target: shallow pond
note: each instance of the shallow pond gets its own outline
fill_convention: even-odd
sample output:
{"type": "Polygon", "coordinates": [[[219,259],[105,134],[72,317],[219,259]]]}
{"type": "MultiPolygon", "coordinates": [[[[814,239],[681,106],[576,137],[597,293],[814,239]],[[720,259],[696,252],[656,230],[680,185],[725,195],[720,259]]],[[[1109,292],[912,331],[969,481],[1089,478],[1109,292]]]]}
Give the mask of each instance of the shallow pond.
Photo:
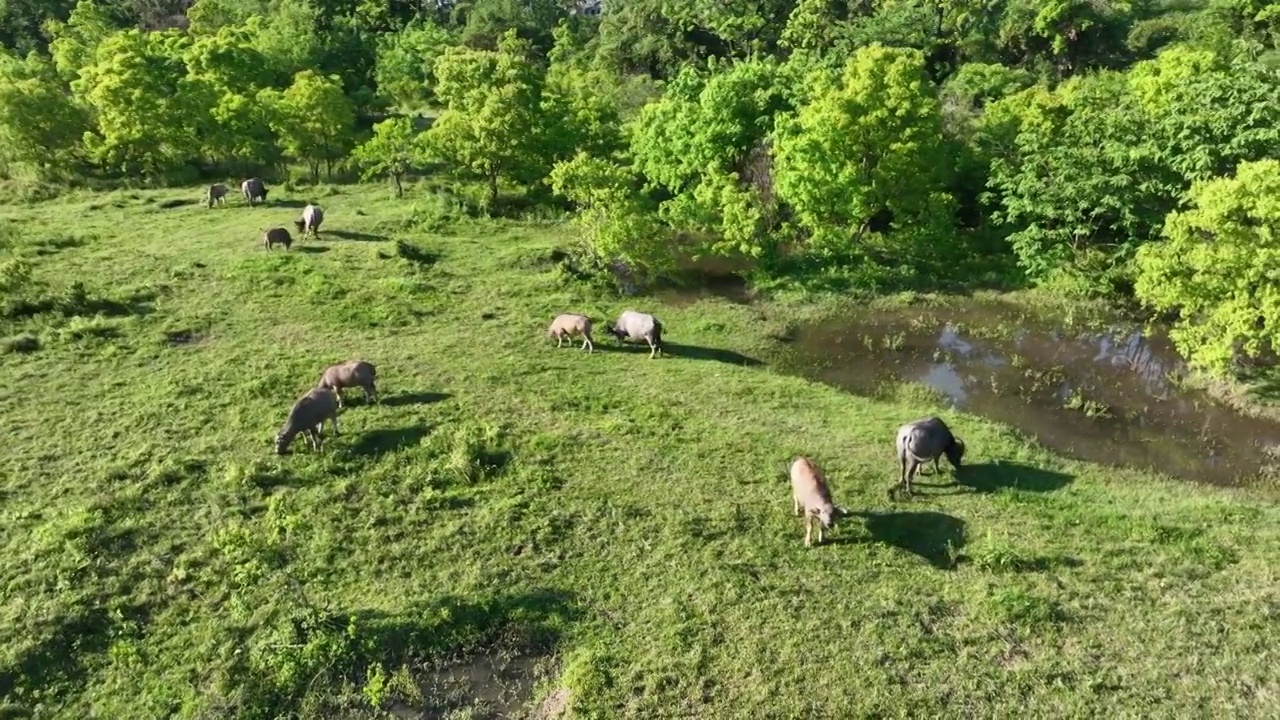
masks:
{"type": "Polygon", "coordinates": [[[875,311],[800,329],[794,336],[794,350],[788,370],[859,394],[872,394],[885,382],[908,381],[921,382],[948,397],[953,407],[1009,424],[1062,454],[1090,461],[1158,470],[1176,477],[1224,485],[1243,484],[1271,471],[1280,455],[1280,424],[1244,416],[1198,392],[1180,389],[1175,379],[1185,372],[1185,363],[1163,337],[1145,337],[1139,329],[1076,330],[995,303],[973,303],[958,306],[875,311]]]}

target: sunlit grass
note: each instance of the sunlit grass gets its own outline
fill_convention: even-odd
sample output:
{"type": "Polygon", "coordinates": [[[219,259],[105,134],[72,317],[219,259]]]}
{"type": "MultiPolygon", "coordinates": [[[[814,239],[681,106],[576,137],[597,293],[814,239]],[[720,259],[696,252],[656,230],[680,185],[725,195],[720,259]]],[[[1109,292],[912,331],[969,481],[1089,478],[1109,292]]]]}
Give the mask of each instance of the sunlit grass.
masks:
{"type": "Polygon", "coordinates": [[[1280,512],[1264,499],[1057,459],[1006,429],[964,414],[943,413],[970,448],[965,475],[921,478],[917,501],[890,503],[893,432],[902,421],[940,410],[933,396],[909,387],[868,400],[772,370],[767,363],[808,309],[607,297],[563,281],[550,252],[569,232],[553,222],[473,221],[421,190],[396,203],[386,188],[326,186],[309,193],[282,190],[269,208],[203,208],[197,189],[79,195],[3,211],[2,261],[17,254],[30,260],[38,310],[4,319],[0,375],[2,537],[0,623],[0,698],[38,717],[375,717],[397,708],[485,712],[566,699],[582,717],[758,717],[993,716],[1168,715],[1199,707],[1223,716],[1261,716],[1274,709],[1280,676],[1270,659],[1280,598],[1280,512]],[[322,451],[274,456],[272,440],[291,403],[332,363],[356,356],[377,364],[381,404],[367,405],[356,392],[322,451]],[[597,353],[557,348],[542,333],[557,312],[587,312],[601,326],[626,307],[656,313],[665,324],[670,357],[652,361],[597,332],[597,353]],[[827,545],[805,550],[783,473],[799,453],[815,458],[830,476],[837,504],[850,509],[827,545]],[[290,223],[306,199],[326,207],[322,237],[267,254],[258,228],[290,223]]]}

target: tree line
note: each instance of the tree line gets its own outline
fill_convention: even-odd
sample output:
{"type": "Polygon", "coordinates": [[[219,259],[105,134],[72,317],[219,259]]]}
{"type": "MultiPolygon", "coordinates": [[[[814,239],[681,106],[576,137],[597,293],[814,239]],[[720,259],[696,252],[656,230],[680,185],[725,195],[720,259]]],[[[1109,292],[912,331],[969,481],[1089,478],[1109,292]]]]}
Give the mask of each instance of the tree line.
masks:
{"type": "Polygon", "coordinates": [[[1139,303],[1174,320],[1173,339],[1194,362],[1217,372],[1273,351],[1280,313],[1270,255],[1280,228],[1280,6],[1261,0],[1115,0],[857,0],[481,0],[386,2],[338,0],[27,0],[4,5],[0,20],[0,171],[52,183],[144,177],[150,182],[191,182],[201,177],[275,173],[299,165],[312,182],[347,169],[389,179],[399,194],[403,178],[431,166],[479,184],[490,206],[505,191],[572,206],[591,263],[652,275],[667,271],[684,254],[752,257],[763,278],[820,278],[871,289],[1013,277],[1072,293],[1139,303]]]}

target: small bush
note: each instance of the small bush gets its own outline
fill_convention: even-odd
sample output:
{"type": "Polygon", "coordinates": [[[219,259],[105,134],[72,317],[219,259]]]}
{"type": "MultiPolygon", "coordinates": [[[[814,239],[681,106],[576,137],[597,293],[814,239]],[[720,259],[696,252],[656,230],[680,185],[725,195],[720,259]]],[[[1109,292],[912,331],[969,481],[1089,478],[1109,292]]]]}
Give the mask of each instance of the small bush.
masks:
{"type": "Polygon", "coordinates": [[[446,190],[439,190],[428,193],[423,199],[413,202],[410,225],[414,228],[431,232],[439,232],[468,217],[467,206],[463,199],[446,190]]]}
{"type": "Polygon", "coordinates": [[[0,264],[0,291],[11,296],[21,295],[33,285],[32,267],[30,262],[21,257],[11,257],[0,264]]]}
{"type": "Polygon", "coordinates": [[[54,183],[31,180],[10,180],[0,184],[0,203],[9,204],[24,204],[48,201],[56,198],[64,192],[65,187],[54,183]]]}
{"type": "Polygon", "coordinates": [[[968,554],[973,565],[979,569],[990,572],[1016,572],[1020,570],[1026,565],[1026,561],[1021,555],[1011,548],[1001,543],[994,543],[989,540],[970,549],[968,554]]]}
{"type": "Polygon", "coordinates": [[[493,425],[464,425],[456,429],[450,439],[450,449],[444,460],[444,468],[448,474],[462,483],[471,484],[493,477],[505,466],[509,458],[509,453],[501,447],[502,435],[501,429],[493,425]]]}

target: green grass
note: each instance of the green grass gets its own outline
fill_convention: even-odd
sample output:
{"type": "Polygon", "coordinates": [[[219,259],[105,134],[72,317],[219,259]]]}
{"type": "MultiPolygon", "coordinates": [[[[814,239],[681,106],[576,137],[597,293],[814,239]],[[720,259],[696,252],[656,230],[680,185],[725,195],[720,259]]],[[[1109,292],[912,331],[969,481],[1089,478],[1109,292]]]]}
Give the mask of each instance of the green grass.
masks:
{"type": "MultiPolygon", "coordinates": [[[[1280,638],[1280,510],[1261,492],[1205,488],[1056,458],[1007,429],[971,416],[942,412],[968,444],[972,466],[954,487],[947,472],[914,501],[891,502],[893,432],[902,421],[941,410],[936,398],[909,385],[871,400],[741,361],[768,360],[784,346],[771,337],[813,308],[606,297],[563,279],[549,253],[569,232],[555,223],[454,221],[440,202],[412,195],[398,203],[384,187],[321,187],[310,196],[326,207],[325,238],[267,254],[256,230],[293,219],[296,209],[197,206],[198,190],[82,195],[1,211],[0,263],[17,254],[31,260],[25,310],[2,322],[0,522],[0,692],[7,717],[390,717],[389,708],[452,707],[453,717],[482,717],[501,700],[537,717],[540,705],[568,702],[579,717],[758,717],[1174,715],[1186,710],[1235,717],[1274,715],[1280,692],[1274,649],[1280,638]],[[299,440],[290,456],[274,456],[271,442],[289,407],[329,363],[359,356],[377,363],[383,403],[367,407],[353,392],[337,436],[315,455],[299,440]],[[595,355],[556,347],[541,334],[556,312],[582,311],[602,322],[627,306],[655,312],[665,323],[672,356],[650,362],[646,351],[620,352],[600,328],[595,355]],[[850,510],[828,544],[806,550],[783,473],[795,453],[811,455],[829,472],[837,502],[850,510]]],[[[284,189],[273,200],[308,200],[284,189]]]]}

